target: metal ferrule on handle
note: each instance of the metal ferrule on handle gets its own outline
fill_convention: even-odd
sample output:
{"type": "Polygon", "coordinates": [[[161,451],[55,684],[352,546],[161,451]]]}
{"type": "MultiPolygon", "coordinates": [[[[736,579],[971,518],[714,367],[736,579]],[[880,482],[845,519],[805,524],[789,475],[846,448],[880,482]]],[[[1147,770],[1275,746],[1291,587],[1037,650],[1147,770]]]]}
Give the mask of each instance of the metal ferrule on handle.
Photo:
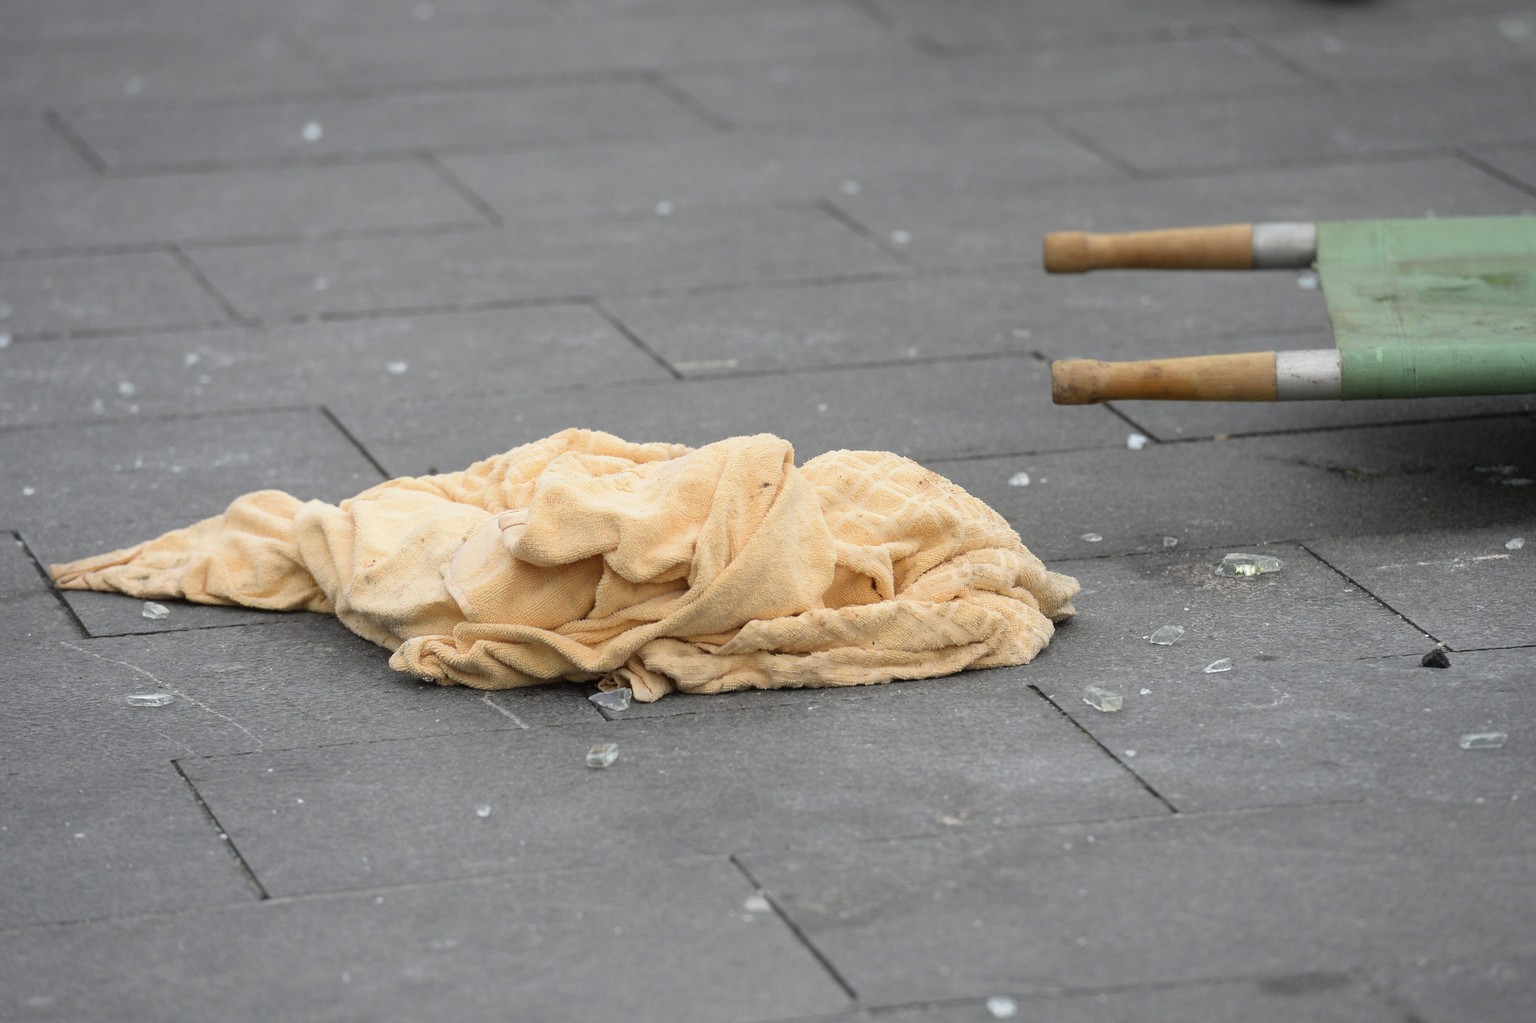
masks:
{"type": "Polygon", "coordinates": [[[1080,273],[1098,269],[1259,269],[1308,267],[1315,261],[1317,249],[1317,229],[1314,223],[1278,223],[1234,224],[1114,234],[1082,232],[1057,232],[1046,235],[1043,245],[1044,267],[1050,273],[1080,273]]]}

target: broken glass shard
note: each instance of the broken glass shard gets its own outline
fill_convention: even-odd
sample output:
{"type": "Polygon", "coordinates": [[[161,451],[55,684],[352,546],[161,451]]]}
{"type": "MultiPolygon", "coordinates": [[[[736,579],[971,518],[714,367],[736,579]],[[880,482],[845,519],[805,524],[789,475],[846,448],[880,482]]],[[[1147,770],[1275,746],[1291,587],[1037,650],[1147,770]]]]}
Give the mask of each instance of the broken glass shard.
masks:
{"type": "Polygon", "coordinates": [[[1082,698],[1085,703],[1101,712],[1112,713],[1120,710],[1123,705],[1123,699],[1120,694],[1096,685],[1089,685],[1083,691],[1082,698]]]}
{"type": "Polygon", "coordinates": [[[1226,672],[1232,670],[1233,665],[1230,658],[1222,658],[1212,662],[1204,668],[1204,673],[1215,673],[1226,672]]]}
{"type": "Polygon", "coordinates": [[[626,687],[607,691],[601,691],[589,696],[589,701],[604,711],[621,712],[630,708],[632,700],[632,690],[626,687]]]}
{"type": "Polygon", "coordinates": [[[491,813],[492,809],[490,805],[484,804],[477,807],[475,812],[476,812],[477,817],[484,818],[488,817],[491,813]]]}
{"type": "Polygon", "coordinates": [[[1009,478],[1009,485],[1017,487],[1022,487],[1030,485],[1031,480],[1030,474],[1026,471],[1020,471],[1009,478]]]}
{"type": "Polygon", "coordinates": [[[986,1002],[987,1011],[995,1019],[1013,1019],[1017,1014],[1018,1008],[1015,1000],[1007,996],[994,996],[988,998],[986,1002]]]}
{"type": "Polygon", "coordinates": [[[169,618],[170,610],[166,606],[152,601],[146,601],[143,605],[141,614],[144,618],[157,621],[169,618]]]}
{"type": "Polygon", "coordinates": [[[1102,535],[1094,532],[1089,532],[1087,533],[1081,534],[1081,539],[1086,542],[1093,543],[1101,542],[1103,539],[1102,535]]]}
{"type": "Polygon", "coordinates": [[[1146,435],[1139,433],[1132,433],[1127,436],[1126,445],[1131,450],[1141,450],[1146,447],[1150,440],[1146,435]]]}
{"type": "Polygon", "coordinates": [[[1179,542],[1178,538],[1173,536],[1162,536],[1162,545],[1164,549],[1170,549],[1176,547],[1179,542]]]}
{"type": "Polygon", "coordinates": [[[618,756],[618,746],[614,743],[604,743],[592,746],[586,756],[586,765],[590,768],[605,768],[614,763],[618,756]]]}
{"type": "Polygon", "coordinates": [[[1185,633],[1183,627],[1175,625],[1165,625],[1153,632],[1148,641],[1155,645],[1171,645],[1178,641],[1185,633]]]}
{"type": "Polygon", "coordinates": [[[1524,537],[1516,537],[1506,542],[1505,548],[1512,551],[1522,549],[1525,544],[1524,537]]]}
{"type": "Polygon", "coordinates": [[[170,704],[174,697],[171,693],[156,692],[129,695],[125,700],[130,706],[141,707],[160,707],[170,704]]]}
{"type": "Polygon", "coordinates": [[[1240,553],[1230,553],[1225,556],[1215,572],[1218,576],[1244,578],[1261,574],[1277,572],[1283,567],[1280,559],[1271,556],[1240,553]]]}
{"type": "Polygon", "coordinates": [[[750,913],[766,913],[771,911],[771,905],[768,899],[759,893],[748,896],[743,903],[743,909],[750,913]]]}
{"type": "Polygon", "coordinates": [[[1502,732],[1488,732],[1484,733],[1471,733],[1462,735],[1458,741],[1460,748],[1467,750],[1501,748],[1507,739],[1507,734],[1502,732]]]}

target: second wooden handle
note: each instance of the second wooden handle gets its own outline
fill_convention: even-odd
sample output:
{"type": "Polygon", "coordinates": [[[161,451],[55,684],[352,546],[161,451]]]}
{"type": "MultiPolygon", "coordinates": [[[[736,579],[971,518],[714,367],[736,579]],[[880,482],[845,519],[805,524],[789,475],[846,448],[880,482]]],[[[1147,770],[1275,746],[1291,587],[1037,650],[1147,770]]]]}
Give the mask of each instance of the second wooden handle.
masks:
{"type": "Polygon", "coordinates": [[[1240,354],[1184,357],[1139,361],[1115,362],[1081,359],[1055,361],[1051,366],[1053,401],[1057,404],[1088,404],[1120,399],[1236,401],[1276,401],[1276,352],[1256,352],[1240,354]]]}
{"type": "Polygon", "coordinates": [[[1081,273],[1096,269],[1253,269],[1253,224],[1230,224],[1115,234],[1099,234],[1083,232],[1057,232],[1046,235],[1044,242],[1044,267],[1051,273],[1081,273]]]}

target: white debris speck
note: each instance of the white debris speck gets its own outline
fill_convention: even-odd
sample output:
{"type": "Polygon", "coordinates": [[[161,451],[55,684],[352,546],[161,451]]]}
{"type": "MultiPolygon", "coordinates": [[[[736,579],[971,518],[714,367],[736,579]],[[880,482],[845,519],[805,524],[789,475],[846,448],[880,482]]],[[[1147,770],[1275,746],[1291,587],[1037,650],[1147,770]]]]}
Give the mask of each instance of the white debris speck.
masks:
{"type": "Polygon", "coordinates": [[[1128,749],[1124,751],[1124,755],[1128,758],[1134,758],[1138,752],[1133,749],[1128,749]]]}
{"type": "Polygon", "coordinates": [[[771,911],[771,905],[768,899],[758,892],[747,897],[743,903],[743,909],[750,913],[766,913],[771,911]]]}
{"type": "Polygon", "coordinates": [[[1127,436],[1126,445],[1130,450],[1141,450],[1146,447],[1150,440],[1145,434],[1134,432],[1127,436]]]}
{"type": "Polygon", "coordinates": [[[184,366],[189,367],[197,365],[200,361],[200,355],[195,352],[189,352],[184,355],[184,366]]]}
{"type": "Polygon", "coordinates": [[[117,386],[117,393],[124,398],[130,398],[135,396],[137,392],[136,386],[131,381],[120,381],[117,386]]]}
{"type": "Polygon", "coordinates": [[[655,204],[654,210],[657,216],[666,217],[671,215],[674,211],[674,206],[672,202],[665,200],[661,200],[655,204]]]}
{"type": "Polygon", "coordinates": [[[1152,690],[1143,686],[1139,691],[1140,695],[1146,696],[1152,694],[1152,690]]]}
{"type": "Polygon", "coordinates": [[[817,411],[823,413],[827,412],[830,406],[826,403],[819,403],[817,407],[817,411]]]}
{"type": "Polygon", "coordinates": [[[11,334],[7,332],[0,332],[0,349],[8,347],[11,345],[13,338],[11,334]]]}
{"type": "Polygon", "coordinates": [[[320,140],[323,135],[323,127],[317,122],[312,121],[305,124],[301,131],[301,136],[305,142],[314,142],[320,140]]]}
{"type": "Polygon", "coordinates": [[[912,239],[912,235],[907,230],[896,230],[891,233],[891,240],[894,244],[901,245],[905,245],[910,243],[912,239]]]}
{"type": "Polygon", "coordinates": [[[1017,1003],[1013,998],[1006,996],[994,996],[987,999],[986,1004],[987,1011],[995,1019],[1012,1019],[1017,1015],[1018,1009],[1017,1003]]]}
{"type": "Polygon", "coordinates": [[[1021,487],[1029,486],[1031,482],[1030,474],[1026,471],[1021,471],[1011,476],[1008,482],[1010,486],[1021,487]]]}
{"type": "Polygon", "coordinates": [[[1313,290],[1317,289],[1319,282],[1317,274],[1311,271],[1307,271],[1298,275],[1297,280],[1297,286],[1305,290],[1313,290]]]}
{"type": "Polygon", "coordinates": [[[1524,537],[1515,537],[1505,543],[1505,548],[1512,551],[1522,549],[1525,544],[1524,537]]]}
{"type": "Polygon", "coordinates": [[[1080,535],[1080,539],[1086,542],[1093,543],[1101,542],[1103,539],[1103,535],[1093,532],[1088,532],[1080,535]]]}
{"type": "Polygon", "coordinates": [[[388,372],[394,375],[401,375],[407,372],[409,365],[406,361],[392,361],[386,364],[386,368],[388,372]]]}
{"type": "Polygon", "coordinates": [[[486,804],[482,804],[475,809],[476,816],[480,818],[487,818],[491,813],[492,809],[490,805],[486,804]]]}
{"type": "Polygon", "coordinates": [[[850,196],[860,194],[862,187],[858,180],[848,179],[841,182],[840,187],[842,193],[850,196]]]}
{"type": "Polygon", "coordinates": [[[23,496],[33,496],[36,492],[35,488],[30,486],[24,486],[22,489],[23,496]]]}

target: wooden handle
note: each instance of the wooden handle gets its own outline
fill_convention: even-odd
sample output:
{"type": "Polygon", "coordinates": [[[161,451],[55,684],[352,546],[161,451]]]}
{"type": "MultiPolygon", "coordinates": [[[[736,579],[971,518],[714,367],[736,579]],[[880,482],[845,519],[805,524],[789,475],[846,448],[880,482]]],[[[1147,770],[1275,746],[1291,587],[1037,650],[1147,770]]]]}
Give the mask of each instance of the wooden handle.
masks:
{"type": "Polygon", "coordinates": [[[1129,362],[1109,362],[1082,359],[1054,361],[1051,366],[1053,403],[1059,404],[1088,404],[1121,399],[1232,401],[1276,401],[1276,355],[1272,351],[1239,354],[1185,357],[1129,362]]]}
{"type": "Polygon", "coordinates": [[[1253,269],[1253,224],[1231,224],[1116,234],[1098,234],[1082,232],[1057,232],[1046,235],[1043,246],[1045,270],[1054,273],[1080,273],[1096,269],[1130,268],[1149,269],[1253,269]]]}

